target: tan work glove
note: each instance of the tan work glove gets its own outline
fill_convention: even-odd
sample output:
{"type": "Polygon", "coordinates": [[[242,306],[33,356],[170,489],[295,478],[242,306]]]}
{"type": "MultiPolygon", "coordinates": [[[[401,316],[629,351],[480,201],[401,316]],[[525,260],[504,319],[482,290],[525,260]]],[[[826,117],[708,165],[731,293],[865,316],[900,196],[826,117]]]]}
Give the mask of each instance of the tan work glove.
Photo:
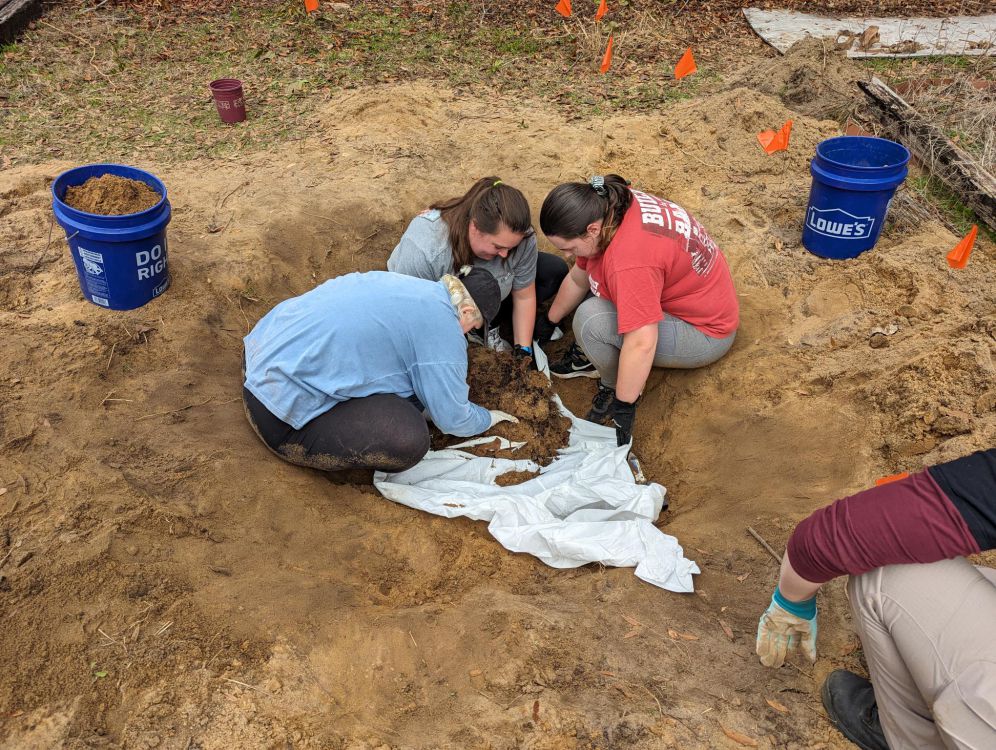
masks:
{"type": "Polygon", "coordinates": [[[784,599],[776,589],[771,603],[760,619],[757,632],[756,651],[762,664],[766,666],[776,668],[783,665],[788,654],[799,648],[811,662],[815,662],[817,655],[816,651],[817,621],[815,597],[807,602],[795,603],[784,599]],[[794,609],[798,614],[788,611],[794,609]]]}

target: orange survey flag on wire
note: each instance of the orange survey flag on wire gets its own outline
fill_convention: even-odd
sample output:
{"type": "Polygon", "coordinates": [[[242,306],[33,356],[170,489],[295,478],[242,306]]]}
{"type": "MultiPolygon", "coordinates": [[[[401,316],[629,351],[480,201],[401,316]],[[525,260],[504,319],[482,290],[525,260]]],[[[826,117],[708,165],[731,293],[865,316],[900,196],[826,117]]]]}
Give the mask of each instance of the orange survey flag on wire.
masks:
{"type": "Polygon", "coordinates": [[[304,1],[306,12],[310,13],[316,11],[319,6],[319,0],[306,0],[304,1]]]}
{"type": "Polygon", "coordinates": [[[564,17],[570,17],[572,14],[571,0],[560,0],[557,4],[555,9],[564,17]]]}
{"type": "Polygon", "coordinates": [[[688,47],[674,68],[674,77],[678,80],[697,71],[697,69],[691,47],[688,47]]]}
{"type": "Polygon", "coordinates": [[[910,476],[908,472],[902,472],[900,473],[875,479],[875,486],[880,486],[904,479],[910,476]]]}
{"type": "Polygon", "coordinates": [[[977,237],[978,229],[978,225],[973,225],[969,232],[946,256],[950,268],[961,269],[965,268],[967,264],[977,237]]]}
{"type": "Polygon", "coordinates": [[[600,67],[600,72],[604,74],[608,71],[611,65],[613,45],[613,36],[610,35],[605,53],[604,54],[600,67]]]}
{"type": "Polygon", "coordinates": [[[757,138],[764,151],[770,155],[781,150],[787,150],[789,143],[793,121],[788,119],[779,131],[763,131],[757,134],[757,138]]]}
{"type": "Polygon", "coordinates": [[[607,5],[606,0],[600,0],[600,3],[595,15],[595,20],[600,21],[604,16],[607,12],[607,5]]]}

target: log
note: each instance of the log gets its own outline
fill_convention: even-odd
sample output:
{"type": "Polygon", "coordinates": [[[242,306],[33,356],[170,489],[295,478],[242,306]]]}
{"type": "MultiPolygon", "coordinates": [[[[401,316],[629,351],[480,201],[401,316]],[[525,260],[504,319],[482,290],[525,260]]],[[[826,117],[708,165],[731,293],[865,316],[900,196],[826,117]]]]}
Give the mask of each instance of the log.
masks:
{"type": "Polygon", "coordinates": [[[996,178],[984,169],[972,156],[949,140],[941,130],[923,117],[894,91],[878,78],[872,78],[871,82],[858,82],[859,86],[881,113],[893,120],[901,142],[957,195],[967,206],[973,210],[980,220],[996,232],[996,178]]]}
{"type": "Polygon", "coordinates": [[[39,15],[42,9],[42,0],[0,0],[0,43],[8,43],[14,40],[17,36],[29,22],[39,15]]]}

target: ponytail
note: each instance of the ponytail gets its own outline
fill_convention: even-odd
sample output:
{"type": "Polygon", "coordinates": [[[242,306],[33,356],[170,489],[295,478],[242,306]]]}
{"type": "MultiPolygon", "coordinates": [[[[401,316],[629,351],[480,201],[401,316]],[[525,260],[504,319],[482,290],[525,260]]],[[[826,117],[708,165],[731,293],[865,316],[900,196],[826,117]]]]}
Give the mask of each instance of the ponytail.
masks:
{"type": "Polygon", "coordinates": [[[563,183],[555,187],[545,199],[540,212],[540,225],[544,235],[572,239],[583,236],[589,225],[599,220],[603,222],[599,238],[599,250],[604,251],[614,235],[632,201],[632,194],[629,188],[629,181],[615,173],[602,176],[595,176],[585,183],[579,182],[563,183]]]}

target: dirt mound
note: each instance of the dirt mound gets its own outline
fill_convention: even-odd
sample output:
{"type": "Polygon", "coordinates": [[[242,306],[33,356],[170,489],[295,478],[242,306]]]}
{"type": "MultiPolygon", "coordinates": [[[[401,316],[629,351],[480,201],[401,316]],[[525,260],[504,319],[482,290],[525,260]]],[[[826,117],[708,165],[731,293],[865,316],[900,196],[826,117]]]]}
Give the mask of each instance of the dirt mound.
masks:
{"type": "MultiPolygon", "coordinates": [[[[426,85],[348,91],[319,115],[318,136],[262,155],[153,168],[169,187],[174,213],[169,232],[172,287],[143,308],[117,314],[84,302],[62,237],[49,241],[51,179],[69,164],[45,164],[0,172],[0,319],[5,331],[0,373],[0,657],[7,666],[0,681],[0,743],[14,747],[270,747],[715,748],[727,743],[722,726],[756,738],[760,747],[850,747],[818,714],[819,680],[835,667],[861,669],[840,581],[821,593],[820,659],[811,671],[763,669],[753,655],[753,635],[778,571],[744,529],[749,523],[779,550],[797,520],[836,497],[866,487],[874,478],[992,444],[995,437],[993,248],[983,237],[965,271],[949,270],[943,254],[958,239],[930,221],[908,234],[888,228],[876,249],[848,262],[821,261],[798,246],[812,146],[836,129],[752,88],[736,88],[648,115],[569,123],[540,103],[469,100],[426,85]],[[666,485],[671,508],[661,522],[703,569],[693,596],[667,594],[613,569],[555,570],[499,547],[480,521],[437,518],[385,501],[369,485],[292,466],[268,454],[245,422],[239,398],[241,338],[272,305],[341,272],[381,268],[409,219],[433,200],[459,192],[477,176],[495,173],[524,190],[535,209],[555,183],[610,170],[684,205],[707,226],[730,260],[742,304],[743,324],[731,354],[709,369],[652,373],[637,416],[634,444],[648,478],[666,485]],[[791,115],[796,121],[790,152],[767,157],[754,136],[791,115]],[[885,348],[870,347],[871,330],[897,325],[885,348]],[[777,698],[791,713],[773,712],[764,698],[777,698]]],[[[572,412],[585,413],[596,384],[580,378],[554,386],[572,412]]]]}
{"type": "Polygon", "coordinates": [[[104,215],[120,215],[139,212],[154,206],[161,200],[162,196],[143,182],[111,174],[105,174],[97,177],[90,177],[83,185],[67,187],[64,202],[71,207],[88,213],[104,215]]]}
{"type": "Polygon", "coordinates": [[[870,75],[858,65],[848,59],[842,51],[836,50],[832,40],[809,38],[796,43],[782,56],[753,63],[732,77],[731,86],[753,89],[778,98],[794,111],[819,119],[831,119],[841,122],[864,103],[863,96],[856,85],[856,81],[869,79],[870,75]]]}

